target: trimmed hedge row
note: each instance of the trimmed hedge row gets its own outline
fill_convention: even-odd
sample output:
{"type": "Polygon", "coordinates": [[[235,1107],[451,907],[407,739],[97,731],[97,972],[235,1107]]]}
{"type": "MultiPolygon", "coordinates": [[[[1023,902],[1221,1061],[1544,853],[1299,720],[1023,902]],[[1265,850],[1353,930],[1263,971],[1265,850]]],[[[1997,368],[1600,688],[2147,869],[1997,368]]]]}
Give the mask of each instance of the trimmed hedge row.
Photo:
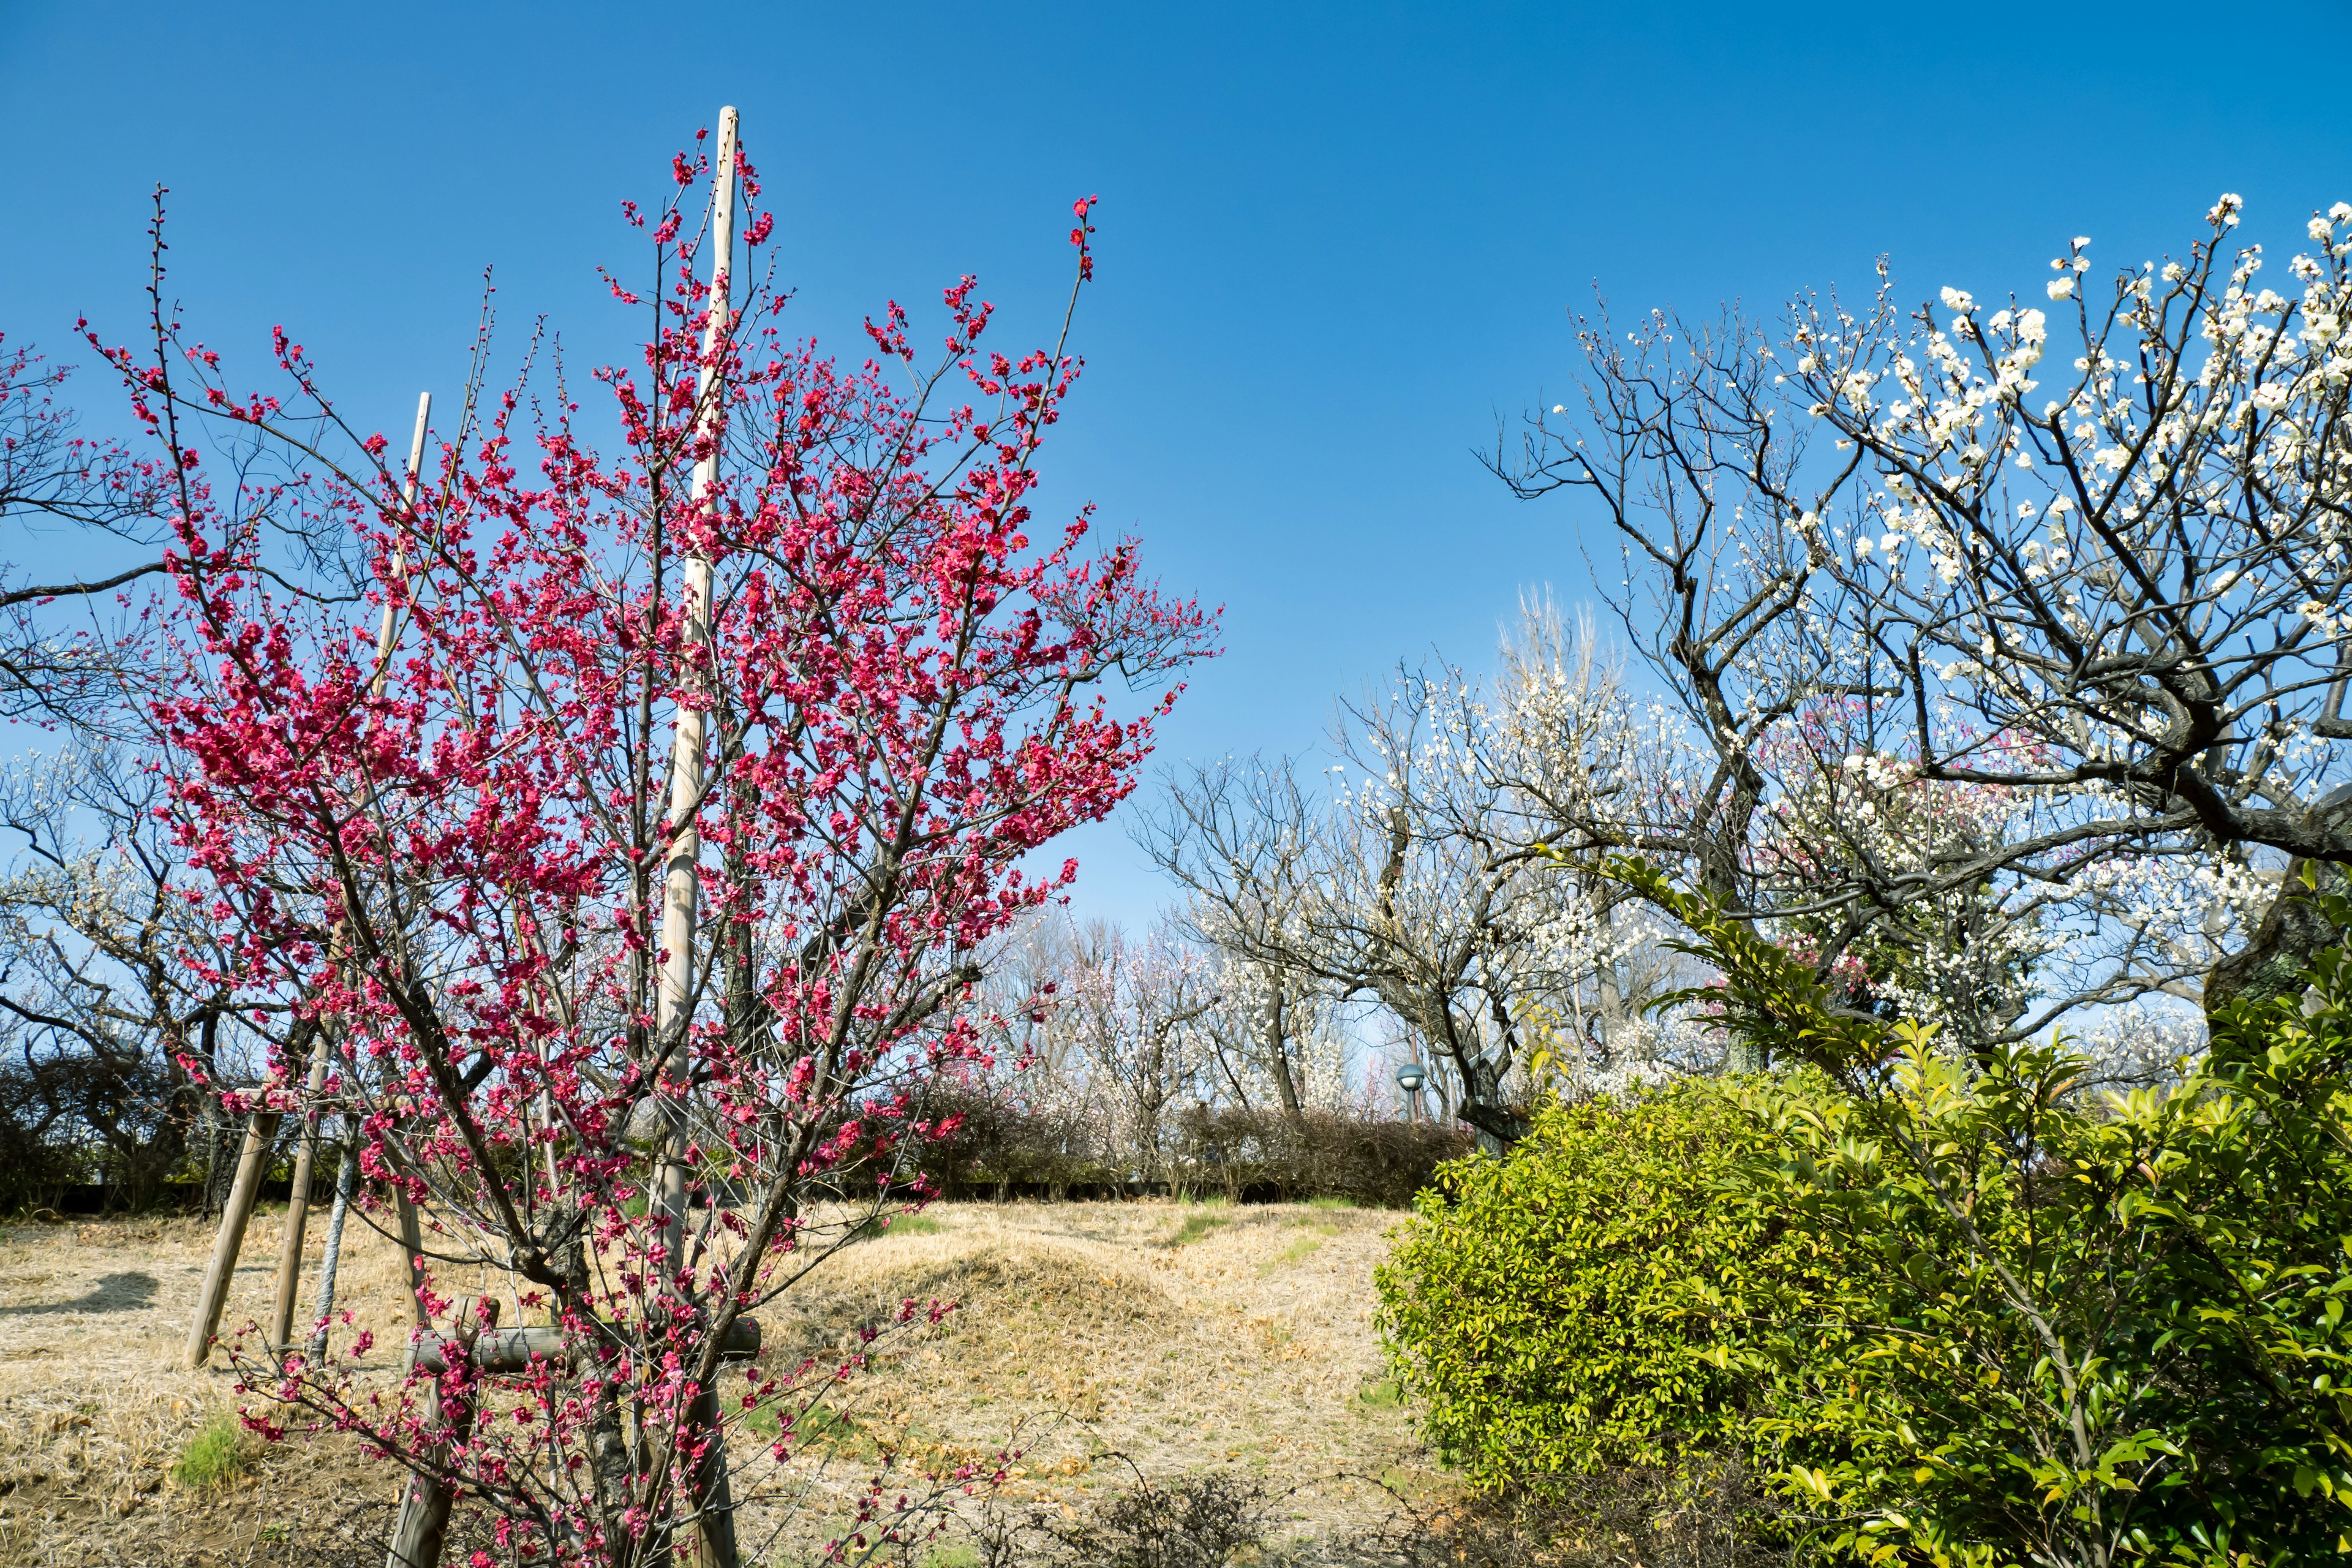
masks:
{"type": "Polygon", "coordinates": [[[1314,1110],[1293,1121],[1276,1112],[1194,1108],[1178,1117],[1171,1172],[1162,1180],[1146,1181],[1139,1171],[1104,1159],[1095,1138],[1072,1121],[1023,1110],[983,1095],[941,1095],[927,1109],[933,1117],[960,1116],[955,1131],[924,1150],[919,1168],[949,1198],[1108,1198],[1156,1193],[1224,1196],[1238,1202],[1294,1202],[1319,1198],[1345,1200],[1366,1206],[1405,1207],[1443,1164],[1470,1151],[1472,1137],[1459,1127],[1404,1122],[1314,1110]]]}

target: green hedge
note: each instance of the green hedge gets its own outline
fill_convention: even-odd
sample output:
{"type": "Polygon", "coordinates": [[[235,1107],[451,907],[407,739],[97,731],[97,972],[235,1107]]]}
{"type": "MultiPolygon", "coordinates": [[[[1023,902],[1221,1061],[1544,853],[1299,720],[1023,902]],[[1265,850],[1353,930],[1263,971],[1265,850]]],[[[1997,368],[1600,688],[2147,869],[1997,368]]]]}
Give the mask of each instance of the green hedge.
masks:
{"type": "Polygon", "coordinates": [[[1501,1160],[1470,1157],[1446,1166],[1377,1277],[1384,1332],[1405,1379],[1427,1403],[1429,1436],[1475,1481],[1492,1491],[1624,1466],[1675,1466],[1692,1455],[1741,1444],[1747,1421],[1773,1404],[1781,1374],[1752,1364],[1756,1323],[1801,1321],[1822,1292],[1826,1258],[1819,1244],[1790,1231],[1736,1190],[1739,1161],[1759,1150],[1759,1137],[1725,1085],[1690,1080],[1639,1099],[1550,1105],[1538,1111],[1532,1133],[1501,1160]]]}
{"type": "MultiPolygon", "coordinates": [[[[1720,983],[1707,997],[1772,1070],[1633,1099],[1549,1108],[1506,1160],[1458,1162],[1421,1205],[1380,1281],[1390,1346],[1426,1404],[1430,1436],[1483,1488],[1572,1493],[1575,1479],[1645,1467],[1695,1471],[1712,1457],[1757,1465],[1780,1500],[1759,1531],[1824,1562],[2001,1568],[2030,1563],[2069,1568],[2264,1568],[2352,1556],[2352,959],[2324,953],[2300,992],[2215,1010],[2210,1049],[2172,1085],[2109,1096],[2085,1089],[2090,1065],[2057,1037],[1956,1052],[1927,1025],[1885,1023],[1835,1007],[1811,970],[1701,900],[1633,868],[1622,873],[1683,921],[1720,983]]],[[[2352,931],[2352,901],[2319,897],[2334,927],[2352,931]]]]}

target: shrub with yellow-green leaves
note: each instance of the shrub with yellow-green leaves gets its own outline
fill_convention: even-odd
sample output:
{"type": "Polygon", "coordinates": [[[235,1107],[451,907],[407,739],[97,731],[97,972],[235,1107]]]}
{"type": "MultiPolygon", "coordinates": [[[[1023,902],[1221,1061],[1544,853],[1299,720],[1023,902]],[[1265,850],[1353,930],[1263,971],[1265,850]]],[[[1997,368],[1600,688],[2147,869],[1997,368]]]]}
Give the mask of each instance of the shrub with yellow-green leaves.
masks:
{"type": "MultiPolygon", "coordinates": [[[[1709,1449],[1751,1461],[1781,1496],[1772,1531],[1821,1561],[1969,1568],[2258,1567],[2352,1556],[2352,959],[2325,952],[2296,994],[2218,1009],[2210,1050],[2169,1086],[2110,1096],[2084,1089],[2087,1063],[2057,1037],[1955,1052],[1932,1030],[1840,1009],[1809,966],[1643,867],[1615,871],[1679,919],[1721,981],[1707,995],[1769,1071],[1627,1100],[1548,1108],[1507,1159],[1459,1163],[1412,1222],[1381,1282],[1391,1346],[1427,1407],[1430,1436],[1481,1486],[1570,1492],[1569,1480],[1625,1467],[1680,1467],[1709,1449]]],[[[2352,901],[2324,897],[2334,927],[2352,930],[2352,901]]]]}
{"type": "Polygon", "coordinates": [[[1836,1335],[1817,1328],[1831,1257],[1818,1241],[1783,1225],[1738,1177],[1766,1143],[1730,1085],[1688,1080],[1625,1101],[1604,1099],[1541,1107],[1531,1132],[1503,1159],[1471,1157],[1446,1167],[1440,1187],[1424,1194],[1379,1279],[1385,1333],[1411,1389],[1427,1402],[1429,1436],[1475,1482],[1494,1490],[1622,1467],[1675,1467],[1691,1455],[1747,1445],[1754,1422],[1780,1409],[1788,1375],[1762,1349],[1769,1336],[1836,1335]]]}

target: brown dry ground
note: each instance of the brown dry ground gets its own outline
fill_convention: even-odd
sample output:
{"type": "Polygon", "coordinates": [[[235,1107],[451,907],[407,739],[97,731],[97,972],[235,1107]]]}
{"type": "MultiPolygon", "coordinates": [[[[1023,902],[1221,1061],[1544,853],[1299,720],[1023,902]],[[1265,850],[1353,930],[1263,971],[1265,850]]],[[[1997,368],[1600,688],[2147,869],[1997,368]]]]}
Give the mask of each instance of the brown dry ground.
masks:
{"type": "MultiPolygon", "coordinates": [[[[786,1300],[763,1310],[772,1365],[784,1366],[909,1297],[961,1302],[941,1328],[891,1345],[847,1390],[844,1421],[785,1467],[740,1444],[737,1485],[747,1561],[797,1563],[824,1539],[886,1447],[904,1452],[908,1471],[1014,1446],[1013,1500],[1076,1509],[1131,1483],[1136,1469],[1159,1480],[1226,1468],[1263,1483],[1273,1496],[1276,1538],[1326,1539],[1372,1526],[1393,1511],[1387,1485],[1417,1493],[1444,1488],[1382,1375],[1370,1278],[1397,1215],[1283,1205],[1236,1208],[1149,1203],[944,1205],[841,1254],[786,1300]]],[[[358,1562],[386,1524],[400,1477],[343,1438],[247,1449],[246,1469],[224,1488],[191,1489],[169,1475],[192,1436],[241,1397],[222,1356],[206,1373],[176,1368],[211,1233],[194,1221],[150,1219],[0,1228],[0,1564],[64,1568],[310,1563],[341,1550],[358,1562]]],[[[398,1247],[355,1225],[347,1235],[342,1299],[378,1336],[374,1372],[393,1376],[406,1325],[398,1247]]],[[[265,1213],[248,1233],[224,1326],[232,1330],[267,1313],[283,1221],[265,1213]]]]}

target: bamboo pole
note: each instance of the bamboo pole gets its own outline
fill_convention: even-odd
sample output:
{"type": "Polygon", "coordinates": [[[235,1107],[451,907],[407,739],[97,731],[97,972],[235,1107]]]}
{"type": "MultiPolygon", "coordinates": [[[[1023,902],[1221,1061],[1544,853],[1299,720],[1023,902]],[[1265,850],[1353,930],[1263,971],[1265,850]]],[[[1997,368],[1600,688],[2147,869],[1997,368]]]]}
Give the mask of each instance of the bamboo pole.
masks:
{"type": "MultiPolygon", "coordinates": [[[[698,909],[698,805],[704,784],[709,718],[704,707],[681,702],[677,711],[668,813],[674,834],[666,865],[660,963],[657,973],[656,1036],[666,1046],[686,1028],[693,1004],[693,962],[698,909]]],[[[716,358],[729,324],[737,131],[736,110],[722,108],[712,199],[712,273],[698,401],[706,433],[716,436],[724,388],[716,358]]],[[[708,667],[713,567],[708,554],[697,550],[685,563],[683,659],[686,668],[682,685],[697,686],[708,667]]],[[[675,1258],[683,1246],[686,1172],[674,1149],[667,1151],[658,1184],[659,1205],[675,1258]]],[[[693,494],[698,504],[716,489],[719,469],[719,447],[714,439],[696,465],[693,494]]],[[[672,1126],[673,1143],[682,1135],[683,1126],[672,1126]]]]}
{"type": "MultiPolygon", "coordinates": [[[[413,1318],[420,1329],[430,1324],[424,1294],[424,1276],[420,1259],[423,1243],[415,1207],[404,1186],[395,1184],[394,1188],[398,1220],[402,1230],[413,1318]]],[[[413,517],[416,499],[431,405],[430,390],[420,392],[403,497],[413,517]]],[[[381,700],[387,685],[396,631],[395,605],[388,595],[380,620],[376,666],[370,694],[381,700]]],[[[394,577],[405,581],[405,538],[396,533],[392,565],[394,577]]]]}
{"type": "MultiPolygon", "coordinates": [[[[328,1337],[326,1320],[332,1310],[344,1227],[357,1180],[357,1121],[347,1117],[347,1136],[322,1257],[310,1357],[314,1365],[325,1357],[328,1337]]],[[[427,1323],[421,1293],[422,1278],[415,1260],[421,1249],[420,1229],[413,1205],[404,1189],[395,1188],[395,1203],[404,1250],[412,1312],[420,1328],[427,1323]]],[[[405,475],[403,500],[413,510],[415,503],[432,403],[429,390],[419,395],[405,475]]],[[[376,668],[371,681],[371,696],[380,700],[386,689],[396,633],[396,608],[388,598],[380,618],[376,668]]],[[[396,578],[404,576],[404,542],[395,537],[392,573],[396,578]]],[[[289,1300],[288,1280],[282,1272],[279,1286],[282,1300],[289,1300]]]]}
{"type": "MultiPolygon", "coordinates": [[[[674,835],[666,867],[656,1038],[680,1050],[694,1005],[694,951],[698,907],[700,842],[697,821],[705,782],[709,721],[704,706],[681,701],[677,713],[668,815],[674,835]]],[[[723,351],[731,324],[731,268],[737,177],[738,113],[730,105],[720,110],[709,228],[711,271],[698,403],[708,444],[695,468],[693,495],[698,505],[715,493],[719,479],[723,351]]],[[[689,1427],[708,1429],[709,1448],[682,1489],[673,1552],[683,1568],[734,1568],[739,1559],[722,1442],[713,1399],[698,1398],[686,1415],[689,1427]]],[[[683,1100],[675,1091],[662,1100],[668,1125],[655,1194],[673,1275],[686,1255],[688,1171],[683,1154],[688,1140],[683,1100]]],[[[688,556],[684,574],[683,686],[691,690],[709,677],[713,563],[699,548],[688,556]]],[[[674,1069],[672,1075],[682,1083],[690,1075],[674,1069]]]]}
{"type": "Polygon", "coordinates": [[[201,1369],[208,1363],[213,1338],[219,1325],[228,1287],[280,1120],[280,1113],[257,1109],[248,1119],[240,1162],[205,1275],[200,1287],[199,1301],[184,1353],[184,1364],[189,1371],[201,1369]]]}

